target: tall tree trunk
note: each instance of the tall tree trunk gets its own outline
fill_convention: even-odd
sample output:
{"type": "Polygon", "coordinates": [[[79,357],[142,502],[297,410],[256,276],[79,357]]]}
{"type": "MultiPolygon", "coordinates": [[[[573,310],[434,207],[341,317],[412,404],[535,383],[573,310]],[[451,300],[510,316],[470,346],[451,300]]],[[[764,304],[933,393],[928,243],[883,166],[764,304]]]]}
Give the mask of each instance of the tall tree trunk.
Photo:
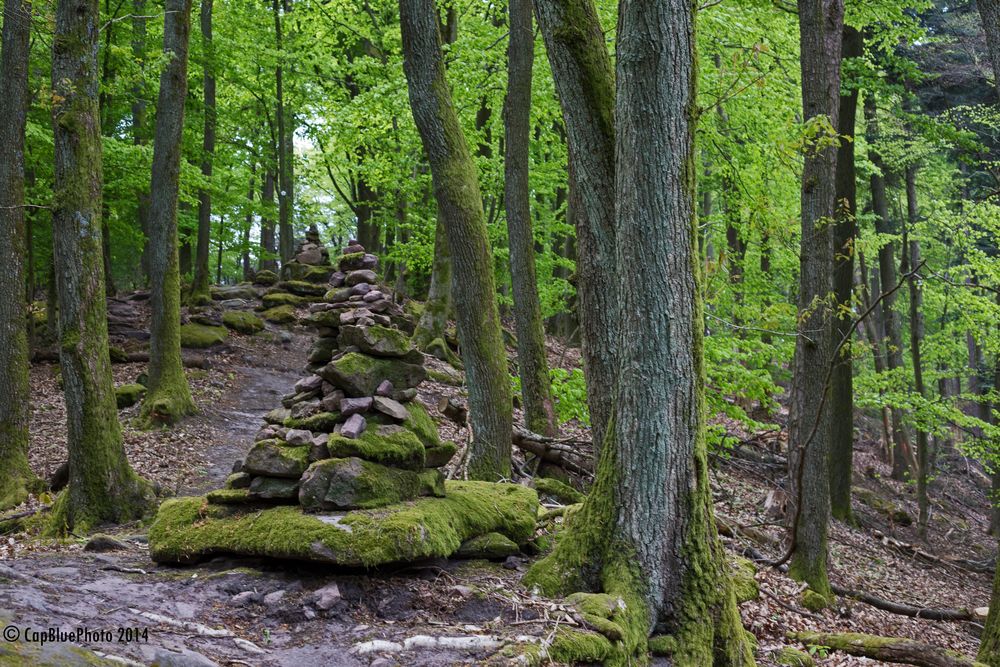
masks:
{"type": "MultiPolygon", "coordinates": [[[[834,346],[849,335],[852,323],[854,274],[854,242],[857,232],[857,207],[854,139],[858,94],[858,87],[852,86],[848,93],[840,96],[838,132],[849,139],[842,139],[838,150],[836,173],[836,207],[837,217],[833,232],[834,263],[833,268],[833,285],[836,310],[832,333],[834,346]]],[[[830,391],[830,492],[832,516],[843,521],[851,521],[851,489],[853,469],[854,408],[853,403],[853,355],[849,339],[835,356],[830,391]]],[[[844,26],[842,42],[842,59],[857,58],[863,56],[863,37],[854,27],[844,26]]]]}
{"type": "Polygon", "coordinates": [[[213,0],[201,0],[200,25],[203,42],[203,87],[204,117],[201,173],[209,185],[199,191],[197,245],[194,276],[191,287],[190,302],[195,305],[203,305],[211,302],[209,270],[209,260],[212,205],[211,192],[211,185],[216,136],[216,104],[215,53],[213,44],[212,27],[213,0]]]}
{"type": "MultiPolygon", "coordinates": [[[[110,117],[111,109],[111,101],[110,91],[113,87],[114,71],[111,66],[111,54],[114,37],[114,29],[116,22],[116,11],[112,10],[110,0],[105,0],[105,13],[108,17],[108,22],[101,28],[105,39],[101,69],[101,76],[99,100],[99,114],[103,135],[109,135],[114,125],[114,119],[110,117]]],[[[112,260],[110,231],[108,223],[109,213],[107,203],[103,202],[102,219],[102,257],[106,294],[110,297],[117,294],[112,271],[112,260]]]]}
{"type": "MultiPolygon", "coordinates": [[[[885,358],[882,352],[882,336],[877,322],[879,318],[869,316],[863,320],[864,330],[871,346],[874,367],[877,374],[885,372],[886,368],[885,358]]],[[[877,286],[877,273],[872,276],[872,282],[869,282],[869,275],[864,255],[859,249],[858,254],[858,261],[860,274],[859,281],[862,303],[865,311],[869,311],[873,305],[873,299],[872,295],[880,291],[877,286]]],[[[891,417],[888,407],[882,402],[880,411],[883,430],[882,438],[885,452],[891,459],[892,440],[891,417]]],[[[880,388],[880,398],[883,393],[880,388]]]]}
{"type": "Polygon", "coordinates": [[[254,270],[251,262],[250,245],[250,235],[253,225],[253,214],[252,210],[255,191],[255,182],[257,165],[255,161],[251,165],[251,172],[248,191],[247,193],[248,207],[245,217],[242,233],[241,245],[242,245],[241,259],[243,280],[248,281],[252,280],[254,276],[254,270]]]}
{"type": "MultiPolygon", "coordinates": [[[[619,12],[617,56],[616,171],[618,265],[630,268],[615,275],[624,311],[643,315],[621,319],[618,329],[619,367],[615,379],[617,389],[609,435],[602,448],[593,490],[550,556],[534,565],[525,579],[550,594],[575,590],[602,591],[623,600],[620,623],[627,628],[621,649],[645,658],[647,632],[669,633],[674,639],[673,665],[753,665],[753,654],[741,625],[713,517],[704,432],[703,316],[699,288],[694,160],[695,58],[693,5],[681,0],[623,0],[619,12]]],[[[613,662],[630,665],[631,655],[613,662]]]]}
{"type": "Polygon", "coordinates": [[[509,0],[510,32],[508,55],[508,87],[504,110],[505,130],[505,204],[509,244],[509,253],[518,348],[518,363],[526,427],[535,432],[555,436],[557,427],[545,348],[545,337],[537,286],[534,240],[529,199],[529,160],[531,81],[534,50],[531,0],[509,0]]]}
{"type": "MultiPolygon", "coordinates": [[[[789,569],[790,576],[806,583],[820,595],[831,596],[827,572],[827,539],[830,504],[828,461],[830,433],[830,414],[826,376],[831,359],[831,313],[827,301],[832,290],[833,244],[832,234],[836,197],[836,148],[822,143],[805,148],[801,193],[801,239],[798,308],[799,334],[796,339],[789,416],[789,477],[790,481],[792,553],[789,569]]],[[[843,0],[798,0],[799,12],[803,113],[805,122],[825,117],[833,128],[839,127],[840,64],[843,21],[843,0]]]]}
{"type": "Polygon", "coordinates": [[[261,195],[263,211],[261,218],[261,258],[259,264],[259,270],[277,271],[275,224],[274,219],[266,212],[274,204],[275,178],[273,168],[268,167],[265,172],[262,187],[261,195]]]}
{"type": "Polygon", "coordinates": [[[432,342],[439,339],[444,343],[449,311],[452,305],[451,295],[452,287],[452,268],[450,252],[442,215],[439,208],[435,233],[434,255],[428,295],[420,318],[413,336],[414,343],[420,350],[426,350],[432,342]]]}
{"type": "Polygon", "coordinates": [[[981,18],[992,63],[994,75],[994,85],[997,89],[998,96],[1000,96],[1000,0],[977,0],[977,4],[981,18]]]}
{"type": "Polygon", "coordinates": [[[543,36],[561,106],[569,151],[571,205],[576,217],[576,271],[584,372],[588,391],[588,405],[595,448],[599,451],[608,431],[611,407],[614,401],[613,383],[616,372],[617,327],[621,318],[616,279],[615,233],[614,74],[595,6],[592,0],[534,0],[536,17],[543,36]]]}
{"type": "MultiPolygon", "coordinates": [[[[144,87],[141,83],[137,83],[132,91],[133,99],[131,107],[132,117],[132,132],[133,144],[137,146],[145,145],[147,141],[146,128],[147,104],[144,87]]],[[[145,59],[146,38],[146,0],[133,0],[131,51],[134,59],[139,62],[145,59]]],[[[149,252],[148,229],[148,216],[150,195],[147,188],[143,187],[136,191],[137,206],[136,213],[140,229],[144,235],[140,262],[142,275],[146,285],[149,281],[148,256],[149,252]]]]}
{"type": "Polygon", "coordinates": [[[3,9],[3,25],[0,70],[0,78],[5,84],[0,100],[0,165],[0,266],[0,343],[0,430],[0,511],[22,503],[37,482],[28,462],[30,408],[28,318],[25,285],[25,254],[26,242],[24,180],[24,152],[28,99],[28,66],[32,7],[29,0],[6,0],[3,9]]]}
{"type": "Polygon", "coordinates": [[[292,143],[292,124],[288,122],[288,112],[285,102],[284,77],[284,60],[285,56],[283,40],[282,11],[286,13],[290,10],[287,1],[283,7],[279,0],[273,0],[273,7],[278,63],[275,70],[276,92],[276,113],[278,148],[278,177],[279,229],[278,240],[279,254],[282,265],[292,259],[294,247],[292,220],[293,196],[292,167],[291,163],[294,150],[292,143]]]}
{"type": "Polygon", "coordinates": [[[400,0],[400,8],[404,61],[412,112],[431,166],[435,193],[443,220],[453,263],[453,290],[457,313],[459,336],[469,389],[470,418],[473,437],[468,459],[468,475],[478,479],[499,479],[510,477],[511,458],[512,403],[506,356],[497,308],[493,263],[483,212],[477,172],[456,113],[446,79],[441,48],[441,39],[434,0],[400,0]]]}
{"type": "MultiPolygon", "coordinates": [[[[889,213],[885,179],[885,166],[881,156],[874,147],[879,135],[874,96],[870,94],[865,97],[864,111],[868,132],[869,158],[875,167],[870,179],[873,210],[876,215],[876,231],[881,235],[890,235],[895,233],[889,213]]],[[[887,368],[890,373],[903,367],[903,347],[900,317],[895,307],[896,293],[889,293],[881,300],[881,319],[884,324],[887,350],[886,354],[887,368]]],[[[891,411],[893,424],[892,475],[894,479],[904,479],[908,467],[907,463],[910,453],[910,445],[901,410],[894,407],[891,411]]],[[[893,240],[887,240],[879,250],[879,277],[883,293],[891,291],[898,282],[893,240]]]]}
{"type": "Polygon", "coordinates": [[[178,249],[177,213],[184,104],[187,88],[187,71],[191,0],[165,0],[164,53],[168,55],[168,62],[161,76],[155,131],[151,188],[150,230],[151,318],[150,354],[148,391],[142,405],[141,416],[148,423],[173,423],[184,416],[196,412],[182,364],[180,330],[180,283],[178,249]]]}
{"type": "Polygon", "coordinates": [[[52,531],[82,533],[103,522],[124,522],[140,517],[153,507],[152,487],[134,473],[127,460],[118,420],[109,353],[106,304],[101,249],[102,170],[98,96],[98,34],[99,10],[97,0],[58,0],[53,40],[52,75],[55,176],[53,226],[53,248],[59,305],[60,361],[68,419],[69,484],[52,509],[52,531]]]}

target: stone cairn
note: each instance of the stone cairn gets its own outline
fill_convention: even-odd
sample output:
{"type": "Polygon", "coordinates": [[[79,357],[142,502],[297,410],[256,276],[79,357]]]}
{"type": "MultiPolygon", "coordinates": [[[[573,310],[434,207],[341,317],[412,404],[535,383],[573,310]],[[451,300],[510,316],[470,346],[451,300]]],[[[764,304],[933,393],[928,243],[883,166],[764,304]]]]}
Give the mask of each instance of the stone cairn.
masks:
{"type": "Polygon", "coordinates": [[[311,234],[299,248],[295,260],[286,264],[279,287],[296,296],[313,296],[312,290],[323,288],[323,299],[309,304],[310,315],[301,322],[315,329],[318,335],[309,353],[307,374],[265,419],[267,423],[257,434],[254,447],[227,482],[227,489],[209,494],[209,502],[219,504],[254,502],[301,505],[307,511],[340,511],[377,508],[422,496],[444,497],[444,477],[439,468],[448,462],[457,449],[453,443],[442,443],[429,413],[416,401],[417,387],[426,377],[422,354],[413,347],[406,332],[413,324],[389,295],[378,287],[378,258],[352,239],[334,268],[316,236],[311,234]]]}

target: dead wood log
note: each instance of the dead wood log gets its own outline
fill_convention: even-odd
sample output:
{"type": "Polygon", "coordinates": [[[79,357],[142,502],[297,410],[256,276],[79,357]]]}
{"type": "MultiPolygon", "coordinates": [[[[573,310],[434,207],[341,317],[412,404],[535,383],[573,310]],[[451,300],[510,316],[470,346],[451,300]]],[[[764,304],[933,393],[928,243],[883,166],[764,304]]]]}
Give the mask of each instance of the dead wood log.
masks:
{"type": "Polygon", "coordinates": [[[541,435],[516,426],[512,435],[512,443],[523,451],[530,453],[549,463],[559,466],[572,473],[588,478],[592,476],[593,466],[593,459],[591,453],[583,448],[590,445],[589,441],[570,438],[554,438],[541,435]]]}
{"type": "MultiPolygon", "coordinates": [[[[213,367],[210,359],[204,355],[185,353],[182,352],[182,361],[184,366],[188,368],[195,368],[209,370],[213,367]]],[[[149,351],[140,351],[126,354],[126,359],[128,363],[136,363],[149,362],[150,356],[149,351]]]]}
{"type": "Polygon", "coordinates": [[[959,608],[938,608],[922,607],[889,601],[862,591],[853,590],[831,583],[831,590],[839,596],[856,600],[890,613],[928,620],[949,621],[971,621],[980,619],[974,610],[959,608]]]}
{"type": "Polygon", "coordinates": [[[877,660],[915,665],[919,667],[986,667],[981,664],[957,652],[907,638],[889,637],[857,633],[789,632],[788,637],[807,646],[820,646],[852,655],[877,660]]]}
{"type": "Polygon", "coordinates": [[[459,425],[466,425],[468,418],[468,409],[460,403],[457,399],[451,397],[443,396],[438,403],[438,409],[443,415],[459,425]]]}

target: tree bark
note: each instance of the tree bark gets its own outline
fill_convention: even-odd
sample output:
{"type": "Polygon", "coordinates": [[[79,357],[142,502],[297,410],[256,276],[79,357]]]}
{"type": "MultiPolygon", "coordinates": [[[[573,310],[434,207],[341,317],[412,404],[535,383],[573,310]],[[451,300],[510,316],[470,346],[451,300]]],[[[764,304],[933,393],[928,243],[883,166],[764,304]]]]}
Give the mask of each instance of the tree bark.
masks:
{"type": "Polygon", "coordinates": [[[53,508],[52,532],[84,532],[101,522],[123,522],[142,516],[153,506],[152,488],[129,467],[123,445],[112,379],[107,330],[107,317],[101,249],[102,170],[98,98],[98,62],[99,10],[97,0],[59,0],[56,9],[52,69],[55,181],[53,221],[54,258],[59,306],[60,360],[68,419],[69,482],[67,491],[60,495],[53,508]]]}
{"type": "Polygon", "coordinates": [[[545,336],[537,287],[534,240],[529,197],[529,153],[532,67],[534,54],[531,0],[509,0],[510,34],[508,53],[508,87],[504,109],[505,131],[505,204],[509,245],[509,253],[518,349],[518,364],[524,410],[524,423],[529,430],[551,436],[558,431],[556,420],[545,348],[545,336]]]}
{"type": "MultiPolygon", "coordinates": [[[[801,194],[801,239],[798,308],[799,334],[796,339],[789,413],[789,465],[792,549],[789,575],[806,583],[820,595],[831,596],[827,572],[827,538],[830,503],[828,462],[830,430],[830,411],[827,399],[826,373],[831,361],[831,315],[828,300],[833,288],[832,274],[833,258],[832,229],[835,216],[836,150],[827,144],[805,146],[801,194]]],[[[844,7],[843,0],[798,0],[801,55],[803,117],[806,122],[825,117],[833,129],[839,127],[840,66],[844,7]]]]}
{"type": "Polygon", "coordinates": [[[576,221],[576,271],[584,372],[588,391],[588,405],[595,449],[599,451],[608,429],[616,368],[617,326],[621,318],[616,283],[614,114],[615,94],[614,75],[603,32],[593,0],[534,0],[536,17],[544,39],[557,93],[560,100],[569,150],[570,190],[576,221]]]}
{"type": "Polygon", "coordinates": [[[149,224],[150,229],[151,325],[149,378],[148,391],[142,405],[141,416],[148,423],[172,423],[195,410],[182,363],[180,337],[180,283],[178,249],[177,213],[184,106],[187,88],[187,69],[191,0],[165,0],[164,52],[168,55],[168,63],[161,75],[154,143],[149,224]]]}
{"type": "MultiPolygon", "coordinates": [[[[140,262],[143,279],[148,286],[149,280],[148,257],[149,252],[148,229],[148,217],[150,194],[146,188],[141,188],[136,194],[137,204],[136,215],[143,238],[142,252],[140,262]]],[[[137,61],[141,61],[145,58],[146,36],[146,0],[133,0],[132,29],[131,47],[133,58],[137,61]]],[[[145,98],[145,90],[140,82],[133,88],[132,115],[132,128],[133,144],[138,146],[147,144],[146,123],[147,102],[145,98]]]]}
{"type": "Polygon", "coordinates": [[[242,240],[241,263],[243,280],[248,281],[252,280],[254,276],[254,271],[252,266],[250,250],[250,235],[253,225],[253,215],[252,210],[255,192],[256,162],[251,163],[251,172],[247,194],[248,209],[245,215],[244,226],[242,232],[242,240]]]}
{"type": "Polygon", "coordinates": [[[449,311],[451,310],[452,270],[451,257],[442,216],[439,210],[436,224],[434,253],[429,291],[424,308],[413,335],[414,344],[421,350],[426,350],[431,343],[438,339],[445,342],[445,332],[447,325],[449,311]]]}
{"type": "Polygon", "coordinates": [[[993,67],[994,77],[994,85],[997,89],[998,95],[1000,97],[1000,0],[977,0],[977,4],[980,14],[993,67]]]}
{"type": "Polygon", "coordinates": [[[292,222],[293,194],[291,163],[293,153],[291,124],[288,122],[284,86],[284,50],[282,23],[282,8],[286,14],[289,9],[287,3],[282,7],[278,0],[273,0],[273,7],[278,63],[275,70],[276,94],[276,115],[278,146],[278,173],[279,229],[278,240],[279,254],[282,265],[291,259],[294,251],[294,244],[292,222]]]}
{"type": "Polygon", "coordinates": [[[432,178],[452,257],[453,267],[452,287],[456,306],[459,336],[469,391],[470,418],[473,438],[469,453],[468,473],[471,478],[493,480],[510,477],[511,467],[512,404],[506,357],[497,307],[492,254],[489,245],[476,169],[457,116],[445,75],[437,13],[433,0],[400,0],[400,10],[405,71],[413,115],[431,166],[432,178]]]}
{"type": "MultiPolygon", "coordinates": [[[[833,285],[836,311],[832,329],[833,342],[837,343],[849,334],[852,323],[854,275],[854,242],[857,232],[857,206],[854,138],[858,91],[856,86],[840,97],[838,133],[850,139],[842,139],[838,150],[836,173],[836,223],[833,230],[834,261],[833,266],[833,285]]],[[[830,399],[830,483],[831,513],[833,517],[843,521],[851,521],[851,490],[853,470],[853,450],[854,424],[852,348],[848,340],[834,360],[835,366],[831,376],[830,399]]],[[[854,27],[844,26],[842,42],[842,59],[857,58],[863,56],[863,36],[854,27]]]]}
{"type": "Polygon", "coordinates": [[[261,258],[259,262],[259,270],[277,271],[277,262],[275,258],[276,250],[275,225],[273,218],[269,217],[267,210],[274,202],[275,176],[272,168],[267,168],[263,179],[261,196],[263,211],[261,218],[261,258]]]}
{"type": "Polygon", "coordinates": [[[4,93],[0,98],[0,155],[0,240],[0,267],[0,344],[0,432],[0,511],[25,502],[37,479],[32,472],[28,460],[30,409],[28,315],[25,286],[26,237],[24,183],[24,147],[29,94],[28,85],[28,69],[32,7],[30,0],[8,0],[4,3],[0,77],[4,84],[4,93]]]}
{"type": "MultiPolygon", "coordinates": [[[[201,172],[207,183],[211,183],[216,139],[216,98],[215,57],[212,34],[212,22],[213,0],[201,0],[200,25],[203,42],[203,88],[204,116],[201,172]]],[[[211,302],[209,262],[212,206],[211,185],[199,191],[197,245],[194,275],[191,287],[190,302],[195,305],[203,305],[211,302]]]]}

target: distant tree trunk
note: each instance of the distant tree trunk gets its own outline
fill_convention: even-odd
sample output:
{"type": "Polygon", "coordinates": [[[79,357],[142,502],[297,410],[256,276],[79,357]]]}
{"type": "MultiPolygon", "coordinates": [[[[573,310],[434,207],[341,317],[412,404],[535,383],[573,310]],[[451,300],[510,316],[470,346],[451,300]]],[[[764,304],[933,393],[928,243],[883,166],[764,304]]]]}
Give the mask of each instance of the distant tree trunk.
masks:
{"type": "MultiPolygon", "coordinates": [[[[112,9],[110,0],[105,0],[104,9],[109,19],[102,29],[105,41],[101,69],[101,77],[99,101],[99,111],[102,134],[109,135],[114,125],[114,119],[110,117],[111,109],[111,99],[110,92],[113,88],[114,72],[111,66],[111,53],[114,40],[114,32],[116,13],[119,5],[112,9]]],[[[106,293],[108,297],[116,295],[116,289],[112,269],[111,239],[108,222],[109,214],[106,201],[101,215],[102,225],[102,256],[106,293]]]]}
{"type": "Polygon", "coordinates": [[[55,175],[53,226],[53,247],[59,305],[60,362],[67,412],[69,468],[69,487],[57,498],[50,525],[53,532],[82,534],[100,523],[129,521],[144,515],[154,504],[150,485],[136,475],[128,464],[120,430],[110,364],[105,293],[101,249],[102,174],[97,72],[99,9],[97,0],[58,0],[53,38],[52,75],[55,175]]]}
{"type": "MultiPolygon", "coordinates": [[[[881,341],[883,337],[879,330],[876,317],[870,316],[863,320],[865,333],[870,343],[873,357],[873,363],[877,374],[885,372],[886,368],[885,358],[882,352],[881,341]]],[[[861,293],[863,307],[867,311],[873,307],[873,295],[880,291],[874,283],[870,283],[867,266],[863,253],[858,250],[858,261],[860,273],[859,286],[861,293]]],[[[886,452],[891,452],[892,444],[892,438],[891,419],[888,407],[882,404],[880,408],[883,431],[883,441],[886,452]]],[[[872,277],[872,281],[877,281],[877,273],[872,277]]]]}
{"type": "MultiPolygon", "coordinates": [[[[131,107],[133,144],[138,146],[147,144],[146,116],[147,106],[144,88],[140,82],[132,90],[133,99],[131,107]]],[[[131,47],[133,58],[137,61],[141,61],[145,58],[146,36],[146,0],[133,0],[132,29],[131,47]]],[[[136,214],[140,229],[144,235],[140,262],[143,279],[148,285],[149,275],[148,265],[149,243],[148,216],[150,193],[143,187],[136,192],[137,206],[136,214]]]]}
{"type": "Polygon", "coordinates": [[[531,0],[509,0],[510,32],[508,55],[508,90],[504,109],[505,131],[505,202],[518,350],[518,364],[524,409],[525,426],[536,433],[555,436],[557,429],[545,345],[545,336],[537,287],[534,240],[529,199],[529,160],[531,81],[534,50],[531,0]]]}
{"type": "MultiPolygon", "coordinates": [[[[276,250],[275,221],[265,211],[261,217],[261,258],[259,264],[259,270],[277,271],[277,262],[275,258],[276,250]]],[[[264,210],[274,205],[275,177],[273,168],[266,169],[262,185],[261,197],[264,210]]]]}
{"type": "MultiPolygon", "coordinates": [[[[886,169],[881,156],[874,147],[879,135],[876,106],[873,96],[869,94],[865,97],[864,111],[868,132],[869,157],[876,169],[871,176],[871,192],[873,209],[876,215],[876,231],[881,235],[895,234],[889,213],[889,207],[884,174],[886,169]]],[[[896,293],[890,293],[881,300],[881,311],[886,337],[886,351],[887,368],[890,373],[903,367],[903,347],[900,317],[895,307],[896,293]]],[[[899,480],[904,478],[908,467],[907,462],[910,452],[910,445],[901,410],[894,407],[891,411],[893,424],[892,473],[893,478],[899,480]]],[[[898,280],[894,248],[894,242],[889,240],[879,250],[879,277],[883,292],[888,292],[896,286],[898,280]]]]}
{"type": "Polygon", "coordinates": [[[672,665],[752,666],[754,657],[741,625],[724,554],[714,526],[704,430],[703,320],[698,273],[694,148],[695,104],[694,5],[680,0],[623,0],[619,12],[617,55],[616,168],[618,263],[630,268],[615,275],[625,311],[643,315],[621,319],[618,329],[619,363],[611,428],[600,454],[594,487],[550,556],[536,563],[526,576],[526,584],[540,586],[546,594],[565,594],[576,590],[603,592],[621,599],[618,621],[626,629],[620,649],[628,653],[607,662],[626,665],[646,660],[646,634],[652,631],[673,636],[672,665]]]}
{"type": "Polygon", "coordinates": [[[400,0],[400,11],[405,71],[413,115],[430,163],[435,193],[443,220],[453,263],[453,291],[457,311],[458,327],[469,392],[470,416],[473,438],[469,453],[468,474],[475,479],[507,479],[511,472],[512,403],[506,356],[497,308],[492,252],[489,245],[476,169],[457,116],[445,75],[435,0],[400,0]]]}
{"type": "Polygon", "coordinates": [[[184,104],[187,88],[187,69],[191,0],[165,0],[164,52],[169,56],[168,64],[161,75],[154,144],[149,225],[150,229],[151,319],[150,357],[148,391],[142,405],[141,416],[148,423],[173,423],[184,416],[196,412],[182,365],[180,331],[180,286],[178,250],[177,213],[184,104]]]}
{"type": "Polygon", "coordinates": [[[0,74],[4,87],[0,104],[0,168],[0,265],[3,269],[0,273],[0,388],[0,484],[0,511],[23,503],[37,482],[28,462],[30,408],[28,318],[25,285],[26,242],[24,180],[24,152],[28,99],[28,66],[32,7],[29,0],[6,0],[4,6],[0,74]]]}
{"type": "Polygon", "coordinates": [[[224,216],[220,216],[219,224],[216,264],[216,284],[222,284],[222,270],[224,251],[225,246],[224,242],[226,230],[224,216]]]}
{"type": "MultiPolygon", "coordinates": [[[[842,140],[838,149],[836,173],[836,224],[833,231],[834,262],[833,267],[833,284],[836,311],[832,331],[834,346],[848,335],[852,326],[854,273],[854,242],[857,232],[857,207],[854,139],[858,94],[858,87],[852,86],[848,93],[840,96],[838,133],[849,138],[842,140]]],[[[849,339],[835,356],[830,391],[830,492],[832,517],[849,522],[851,518],[851,490],[853,470],[854,409],[853,400],[853,354],[849,339]]],[[[851,26],[844,26],[842,59],[857,58],[863,56],[863,39],[861,33],[851,26]]]]}
{"type": "Polygon", "coordinates": [[[381,234],[377,223],[373,221],[373,213],[378,200],[378,195],[369,185],[364,175],[359,175],[356,181],[355,192],[356,190],[355,203],[357,211],[357,239],[369,252],[378,252],[381,234]]]}
{"type": "MultiPolygon", "coordinates": [[[[278,148],[278,173],[279,229],[278,240],[279,254],[282,265],[291,259],[294,251],[292,219],[293,199],[292,169],[291,162],[293,153],[291,125],[289,121],[285,101],[283,60],[285,56],[283,40],[282,19],[282,6],[279,0],[273,0],[273,7],[278,63],[275,70],[276,92],[276,113],[278,148]]],[[[283,8],[285,12],[290,11],[287,2],[283,8]]]]}
{"type": "MultiPolygon", "coordinates": [[[[800,285],[798,299],[799,334],[796,339],[789,416],[789,470],[793,550],[789,568],[790,577],[806,583],[819,594],[829,597],[831,593],[827,572],[827,540],[830,500],[828,462],[830,435],[830,410],[827,398],[826,374],[831,361],[831,312],[827,301],[833,288],[832,274],[833,260],[832,228],[835,215],[837,151],[833,147],[821,144],[805,148],[801,193],[800,285]]],[[[803,117],[807,121],[825,116],[833,128],[839,127],[840,64],[843,21],[843,0],[799,0],[803,117]]]]}
{"type": "Polygon", "coordinates": [[[247,196],[248,204],[248,208],[245,216],[244,225],[242,232],[242,250],[241,259],[243,280],[248,281],[252,280],[254,276],[254,272],[251,260],[250,247],[250,233],[253,226],[253,216],[252,209],[255,191],[256,162],[251,164],[251,172],[247,196]]]}
{"type": "Polygon", "coordinates": [[[209,271],[209,259],[212,206],[211,185],[216,136],[216,103],[215,54],[212,35],[212,22],[213,0],[201,0],[200,25],[203,42],[203,85],[204,117],[201,173],[209,185],[199,191],[197,245],[194,276],[191,287],[190,302],[195,305],[203,305],[211,302],[209,271]]]}
{"type": "Polygon", "coordinates": [[[615,229],[614,75],[603,32],[593,0],[534,0],[537,21],[543,35],[566,130],[569,155],[571,204],[576,218],[576,275],[582,342],[583,364],[588,393],[588,405],[595,447],[598,451],[608,432],[611,407],[614,401],[613,382],[616,372],[617,328],[621,320],[616,280],[615,229]]]}
{"type": "Polygon", "coordinates": [[[451,310],[452,276],[451,257],[442,215],[439,209],[435,234],[434,255],[429,290],[425,305],[413,336],[414,344],[421,350],[427,349],[432,342],[438,339],[444,340],[449,311],[451,310]]]}
{"type": "Polygon", "coordinates": [[[994,85],[997,89],[998,96],[1000,96],[1000,0],[976,0],[979,10],[993,67],[994,77],[994,85]]]}

